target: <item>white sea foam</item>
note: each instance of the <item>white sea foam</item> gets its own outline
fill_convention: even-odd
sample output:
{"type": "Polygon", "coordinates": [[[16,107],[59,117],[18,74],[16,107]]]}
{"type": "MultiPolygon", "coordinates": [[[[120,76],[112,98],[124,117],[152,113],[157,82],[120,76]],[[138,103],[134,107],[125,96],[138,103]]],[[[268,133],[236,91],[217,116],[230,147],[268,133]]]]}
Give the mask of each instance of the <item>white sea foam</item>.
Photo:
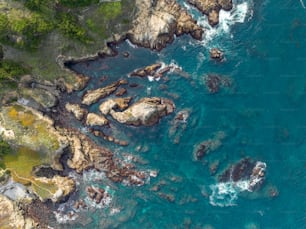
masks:
{"type": "Polygon", "coordinates": [[[252,171],[257,171],[254,176],[253,173],[248,180],[241,180],[236,182],[232,181],[226,182],[222,182],[212,185],[210,185],[210,189],[213,191],[209,197],[209,201],[211,205],[216,206],[223,207],[232,206],[236,205],[236,201],[240,192],[248,191],[249,192],[253,192],[256,185],[261,183],[264,178],[263,175],[265,171],[266,167],[266,163],[259,161],[257,161],[255,166],[252,171]],[[262,173],[262,175],[259,174],[262,173]]]}
{"type": "Polygon", "coordinates": [[[305,5],[304,4],[303,0],[300,0],[300,2],[303,8],[306,9],[305,5]]]}
{"type": "Polygon", "coordinates": [[[128,39],[126,39],[127,44],[131,47],[133,48],[137,48],[137,45],[135,45],[128,39]]]}
{"type": "Polygon", "coordinates": [[[231,31],[231,27],[235,24],[239,23],[243,23],[247,20],[251,19],[253,15],[252,6],[252,0],[247,0],[242,2],[238,0],[233,1],[233,8],[231,11],[227,11],[221,10],[219,13],[219,23],[216,27],[211,27],[208,22],[207,16],[201,14],[199,17],[194,8],[189,6],[188,4],[184,3],[184,6],[193,17],[197,19],[199,25],[201,25],[205,30],[202,42],[205,46],[211,41],[217,37],[227,35],[225,36],[233,37],[231,31]]]}
{"type": "Polygon", "coordinates": [[[83,174],[83,180],[88,182],[93,181],[100,181],[106,179],[106,176],[104,172],[98,171],[94,169],[90,169],[92,170],[84,171],[83,174]]]}
{"type": "Polygon", "coordinates": [[[204,41],[208,42],[215,38],[215,37],[220,36],[226,34],[230,36],[232,36],[231,31],[231,26],[232,26],[237,23],[241,23],[245,22],[246,19],[248,15],[248,13],[251,17],[250,3],[248,2],[243,2],[239,4],[234,4],[233,8],[231,11],[227,11],[221,10],[219,14],[219,23],[216,27],[212,27],[208,24],[207,19],[204,15],[201,19],[200,17],[199,23],[205,28],[206,28],[205,34],[204,41]]]}
{"type": "Polygon", "coordinates": [[[75,221],[78,216],[78,215],[74,213],[76,212],[71,211],[66,214],[65,214],[62,212],[58,211],[54,211],[54,214],[56,219],[59,224],[65,224],[69,222],[70,221],[75,221]]]}

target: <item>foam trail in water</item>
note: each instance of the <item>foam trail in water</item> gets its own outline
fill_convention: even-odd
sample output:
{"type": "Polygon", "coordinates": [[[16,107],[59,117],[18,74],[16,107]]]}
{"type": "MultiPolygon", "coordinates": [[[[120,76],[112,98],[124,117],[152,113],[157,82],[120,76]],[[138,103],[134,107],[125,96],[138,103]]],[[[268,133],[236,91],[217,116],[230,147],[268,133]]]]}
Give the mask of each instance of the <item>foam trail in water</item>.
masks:
{"type": "Polygon", "coordinates": [[[240,2],[234,1],[233,8],[231,11],[227,11],[221,10],[219,13],[219,23],[217,26],[213,27],[210,26],[207,19],[207,16],[203,15],[199,16],[196,16],[194,9],[189,6],[185,3],[184,5],[193,16],[193,17],[197,19],[199,25],[201,25],[205,30],[205,31],[202,43],[205,45],[211,41],[215,38],[219,36],[228,35],[232,36],[231,31],[231,26],[237,23],[241,23],[245,22],[248,17],[251,18],[252,16],[251,3],[253,3],[249,0],[248,1],[240,2]]]}
{"type": "Polygon", "coordinates": [[[127,44],[131,47],[133,48],[137,48],[137,45],[135,45],[128,39],[126,39],[127,44]]]}
{"type": "Polygon", "coordinates": [[[257,161],[254,167],[251,175],[249,179],[236,181],[221,182],[214,185],[210,185],[210,189],[213,191],[209,197],[209,201],[211,205],[216,206],[223,207],[232,206],[236,205],[236,201],[238,198],[238,194],[245,191],[252,192],[255,190],[256,186],[262,183],[264,178],[264,174],[266,169],[266,163],[259,161],[257,161]]]}
{"type": "Polygon", "coordinates": [[[300,0],[300,2],[303,8],[306,9],[305,5],[304,4],[303,0],[300,0]]]}

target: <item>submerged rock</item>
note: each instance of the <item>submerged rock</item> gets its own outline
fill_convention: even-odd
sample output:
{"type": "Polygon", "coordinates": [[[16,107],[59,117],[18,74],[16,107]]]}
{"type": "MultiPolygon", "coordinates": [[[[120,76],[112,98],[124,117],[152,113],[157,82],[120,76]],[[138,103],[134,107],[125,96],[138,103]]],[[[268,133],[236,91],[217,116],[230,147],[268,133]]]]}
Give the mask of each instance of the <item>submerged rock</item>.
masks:
{"type": "Polygon", "coordinates": [[[219,22],[219,11],[222,9],[227,11],[231,10],[233,6],[232,1],[233,0],[188,0],[188,4],[189,3],[197,8],[199,11],[208,16],[208,21],[211,26],[216,26],[219,22]]]}
{"type": "Polygon", "coordinates": [[[82,100],[82,104],[89,105],[90,105],[97,102],[100,99],[104,98],[109,95],[116,91],[117,88],[121,85],[127,84],[127,81],[125,80],[119,80],[105,87],[87,91],[84,95],[82,100]]]}
{"type": "Polygon", "coordinates": [[[215,74],[208,74],[208,75],[203,76],[204,80],[207,90],[211,93],[216,93],[221,89],[219,88],[226,87],[230,87],[232,84],[232,80],[228,77],[215,74]]]}
{"type": "Polygon", "coordinates": [[[222,141],[225,137],[225,133],[222,131],[217,131],[212,138],[205,140],[199,144],[195,146],[194,153],[193,152],[195,160],[199,160],[203,158],[203,157],[211,152],[216,150],[222,145],[222,141]]]}
{"type": "Polygon", "coordinates": [[[118,106],[117,99],[112,99],[105,102],[100,105],[100,111],[104,114],[110,114],[114,119],[123,124],[139,126],[139,125],[150,126],[156,124],[162,117],[167,115],[173,112],[175,108],[174,104],[171,100],[163,98],[154,97],[152,98],[144,98],[136,102],[129,107],[125,110],[121,112],[118,112],[113,109],[118,106]]]}
{"type": "Polygon", "coordinates": [[[136,5],[138,9],[138,13],[135,19],[132,24],[132,29],[127,33],[127,37],[132,43],[148,48],[160,50],[165,47],[167,43],[171,43],[174,39],[174,34],[178,35],[189,34],[194,38],[199,40],[202,38],[203,30],[186,10],[182,9],[182,7],[174,0],[159,0],[153,1],[137,0],[136,5]]]}

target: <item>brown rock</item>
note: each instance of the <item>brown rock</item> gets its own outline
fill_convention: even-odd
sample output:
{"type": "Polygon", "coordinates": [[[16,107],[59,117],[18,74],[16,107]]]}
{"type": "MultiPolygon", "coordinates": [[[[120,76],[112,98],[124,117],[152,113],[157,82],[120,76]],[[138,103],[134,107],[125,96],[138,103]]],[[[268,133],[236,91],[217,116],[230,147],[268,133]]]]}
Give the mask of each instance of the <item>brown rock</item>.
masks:
{"type": "Polygon", "coordinates": [[[220,61],[223,59],[223,53],[220,49],[216,48],[212,48],[210,51],[210,55],[211,59],[214,59],[220,61]]]}
{"type": "Polygon", "coordinates": [[[82,120],[87,113],[87,110],[83,108],[81,108],[79,104],[75,104],[67,103],[65,106],[66,110],[69,112],[73,113],[73,114],[77,120],[82,120]]]}
{"type": "Polygon", "coordinates": [[[127,93],[127,90],[125,88],[122,88],[118,89],[118,91],[114,94],[117,96],[121,96],[127,93]]]}
{"type": "Polygon", "coordinates": [[[211,26],[214,26],[218,24],[219,22],[219,11],[222,9],[228,11],[232,9],[232,0],[188,0],[188,4],[189,3],[194,6],[200,11],[204,14],[208,16],[208,21],[211,26]]]}
{"type": "Polygon", "coordinates": [[[208,17],[208,21],[211,26],[216,26],[219,22],[219,15],[218,11],[214,10],[213,10],[209,12],[208,17]]]}
{"type": "Polygon", "coordinates": [[[150,1],[140,0],[136,0],[136,5],[138,9],[138,12],[133,23],[132,29],[127,33],[127,38],[133,43],[148,48],[160,50],[165,47],[167,43],[171,43],[174,39],[174,35],[190,34],[196,39],[201,39],[203,31],[201,27],[197,25],[195,20],[174,0],[155,0],[154,2],[150,1]]]}
{"type": "Polygon", "coordinates": [[[90,105],[97,102],[100,99],[104,98],[109,95],[111,94],[121,85],[127,84],[127,81],[125,80],[119,80],[105,87],[96,89],[94,90],[90,90],[85,93],[83,97],[82,104],[89,105],[90,105]]]}
{"type": "Polygon", "coordinates": [[[89,113],[87,116],[86,121],[86,125],[91,126],[103,126],[108,124],[110,122],[102,115],[98,115],[94,113],[89,113]]]}
{"type": "Polygon", "coordinates": [[[114,119],[121,123],[132,125],[143,125],[148,126],[156,124],[162,117],[171,113],[174,111],[175,107],[174,103],[170,100],[162,98],[152,97],[154,98],[144,98],[135,103],[128,108],[122,112],[117,112],[113,110],[110,110],[110,113],[114,119]]]}

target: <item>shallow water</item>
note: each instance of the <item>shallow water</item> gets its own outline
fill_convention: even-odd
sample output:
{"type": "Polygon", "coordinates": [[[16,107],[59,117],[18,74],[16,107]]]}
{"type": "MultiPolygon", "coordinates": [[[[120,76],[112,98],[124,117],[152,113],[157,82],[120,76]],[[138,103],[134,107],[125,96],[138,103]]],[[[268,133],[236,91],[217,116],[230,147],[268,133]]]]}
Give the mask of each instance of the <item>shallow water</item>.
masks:
{"type": "MultiPolygon", "coordinates": [[[[306,121],[305,116],[306,54],[306,12],[299,1],[259,1],[253,2],[234,1],[237,7],[232,14],[221,14],[222,21],[218,29],[210,29],[207,33],[208,38],[202,42],[195,41],[186,35],[176,39],[173,43],[159,53],[141,48],[133,48],[126,42],[117,47],[119,56],[73,65],[72,69],[93,77],[88,88],[96,88],[120,78],[126,78],[128,73],[137,68],[157,62],[174,63],[181,67],[186,73],[184,77],[176,73],[170,73],[159,81],[150,82],[148,79],[130,78],[128,82],[140,84],[138,88],[128,88],[128,95],[135,96],[135,100],[145,96],[161,96],[173,99],[178,111],[189,108],[191,113],[186,125],[186,129],[180,128],[177,133],[171,134],[171,128],[174,115],[163,118],[159,125],[152,127],[124,127],[112,121],[112,133],[130,142],[128,147],[123,148],[101,141],[102,144],[113,149],[119,156],[126,152],[141,158],[142,162],[137,164],[138,169],[155,169],[159,171],[157,178],[151,178],[148,183],[140,188],[114,184],[104,179],[100,180],[80,178],[80,193],[87,183],[103,187],[108,186],[112,194],[112,203],[107,207],[82,213],[90,222],[78,226],[62,225],[68,228],[185,228],[282,228],[306,228],[306,153],[306,121]],[[241,192],[234,190],[235,199],[223,207],[213,206],[210,202],[213,185],[217,184],[216,175],[210,175],[209,167],[214,161],[219,161],[217,175],[231,164],[246,156],[267,163],[266,179],[261,190],[257,192],[241,192]],[[225,136],[221,141],[223,145],[200,161],[194,161],[193,154],[194,146],[212,136],[219,131],[224,132],[225,136]],[[232,78],[231,88],[222,88],[217,94],[210,94],[205,86],[203,76],[209,73],[220,74],[232,78]],[[225,51],[226,61],[219,63],[210,60],[208,56],[210,47],[218,47],[225,51]],[[170,194],[176,199],[173,203],[159,197],[159,192],[170,194]],[[280,194],[272,199],[269,192],[271,188],[276,188],[280,194]],[[99,85],[98,80],[103,75],[108,75],[108,80],[99,85]],[[160,184],[160,191],[156,192],[150,189],[156,184],[160,184]],[[124,50],[130,53],[129,58],[124,58],[121,54],[124,50]],[[174,143],[176,136],[180,136],[179,143],[174,143]],[[118,207],[120,213],[111,213],[118,207]]],[[[190,9],[200,22],[204,23],[203,16],[190,9]]],[[[96,111],[98,106],[92,106],[91,110],[96,111]]]]}

